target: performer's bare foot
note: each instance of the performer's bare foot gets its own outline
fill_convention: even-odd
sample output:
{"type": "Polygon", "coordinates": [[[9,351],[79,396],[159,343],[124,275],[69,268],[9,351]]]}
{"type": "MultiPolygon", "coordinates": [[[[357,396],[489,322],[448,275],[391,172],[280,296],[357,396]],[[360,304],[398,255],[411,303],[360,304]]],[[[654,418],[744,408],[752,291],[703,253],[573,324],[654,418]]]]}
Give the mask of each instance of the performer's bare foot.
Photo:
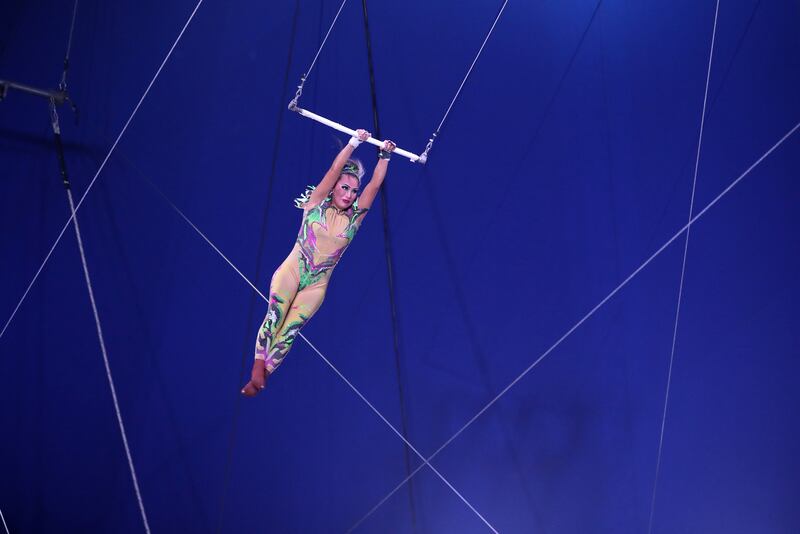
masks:
{"type": "Polygon", "coordinates": [[[260,359],[255,359],[254,362],[250,381],[245,385],[241,391],[242,394],[248,397],[255,397],[259,392],[265,388],[268,375],[265,366],[265,361],[260,359]]]}

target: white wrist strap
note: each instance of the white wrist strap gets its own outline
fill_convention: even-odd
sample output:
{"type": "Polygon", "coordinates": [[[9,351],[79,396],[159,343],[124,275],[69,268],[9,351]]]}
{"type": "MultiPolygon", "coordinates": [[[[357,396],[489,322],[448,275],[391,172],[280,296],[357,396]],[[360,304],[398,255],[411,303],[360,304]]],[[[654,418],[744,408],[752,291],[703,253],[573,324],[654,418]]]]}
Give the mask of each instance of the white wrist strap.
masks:
{"type": "Polygon", "coordinates": [[[361,140],[354,136],[352,137],[351,137],[348,143],[350,145],[355,148],[357,148],[362,142],[361,140]]]}

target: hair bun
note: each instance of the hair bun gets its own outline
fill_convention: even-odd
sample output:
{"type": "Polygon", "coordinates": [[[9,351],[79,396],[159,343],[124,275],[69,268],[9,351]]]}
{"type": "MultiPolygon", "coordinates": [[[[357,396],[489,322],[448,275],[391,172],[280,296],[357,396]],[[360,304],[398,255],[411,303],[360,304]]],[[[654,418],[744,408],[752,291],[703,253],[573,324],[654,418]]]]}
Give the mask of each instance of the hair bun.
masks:
{"type": "Polygon", "coordinates": [[[350,175],[356,177],[360,181],[364,174],[364,170],[363,165],[358,159],[349,159],[345,164],[342,169],[341,173],[350,175]]]}

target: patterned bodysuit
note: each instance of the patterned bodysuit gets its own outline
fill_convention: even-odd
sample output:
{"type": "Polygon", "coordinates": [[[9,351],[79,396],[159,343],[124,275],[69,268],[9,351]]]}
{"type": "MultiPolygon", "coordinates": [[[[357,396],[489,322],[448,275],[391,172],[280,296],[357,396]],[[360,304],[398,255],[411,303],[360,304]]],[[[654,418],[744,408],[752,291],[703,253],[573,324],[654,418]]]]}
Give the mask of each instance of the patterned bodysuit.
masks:
{"type": "Polygon", "coordinates": [[[280,364],[290,349],[297,334],[319,308],[324,299],[331,273],[355,235],[368,209],[358,209],[357,201],[347,210],[343,211],[336,208],[328,197],[318,205],[309,206],[309,195],[313,188],[309,188],[303,196],[295,201],[296,205],[304,210],[301,227],[295,245],[288,256],[275,272],[271,280],[268,311],[256,338],[255,358],[265,360],[266,371],[271,374],[280,364]]]}

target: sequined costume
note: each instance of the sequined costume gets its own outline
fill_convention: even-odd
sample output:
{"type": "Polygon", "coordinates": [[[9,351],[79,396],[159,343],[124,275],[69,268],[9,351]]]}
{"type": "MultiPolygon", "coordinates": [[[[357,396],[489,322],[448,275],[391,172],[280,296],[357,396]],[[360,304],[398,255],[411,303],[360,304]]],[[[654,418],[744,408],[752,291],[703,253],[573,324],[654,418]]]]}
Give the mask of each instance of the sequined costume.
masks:
{"type": "Polygon", "coordinates": [[[303,196],[295,200],[295,204],[304,211],[300,230],[292,251],[274,273],[271,280],[268,311],[257,335],[254,358],[265,360],[266,371],[271,374],[280,364],[290,349],[298,333],[319,308],[323,302],[331,274],[355,235],[368,209],[359,209],[357,200],[348,210],[340,210],[333,205],[330,196],[317,205],[310,205],[310,194],[314,187],[309,187],[303,196]]]}

